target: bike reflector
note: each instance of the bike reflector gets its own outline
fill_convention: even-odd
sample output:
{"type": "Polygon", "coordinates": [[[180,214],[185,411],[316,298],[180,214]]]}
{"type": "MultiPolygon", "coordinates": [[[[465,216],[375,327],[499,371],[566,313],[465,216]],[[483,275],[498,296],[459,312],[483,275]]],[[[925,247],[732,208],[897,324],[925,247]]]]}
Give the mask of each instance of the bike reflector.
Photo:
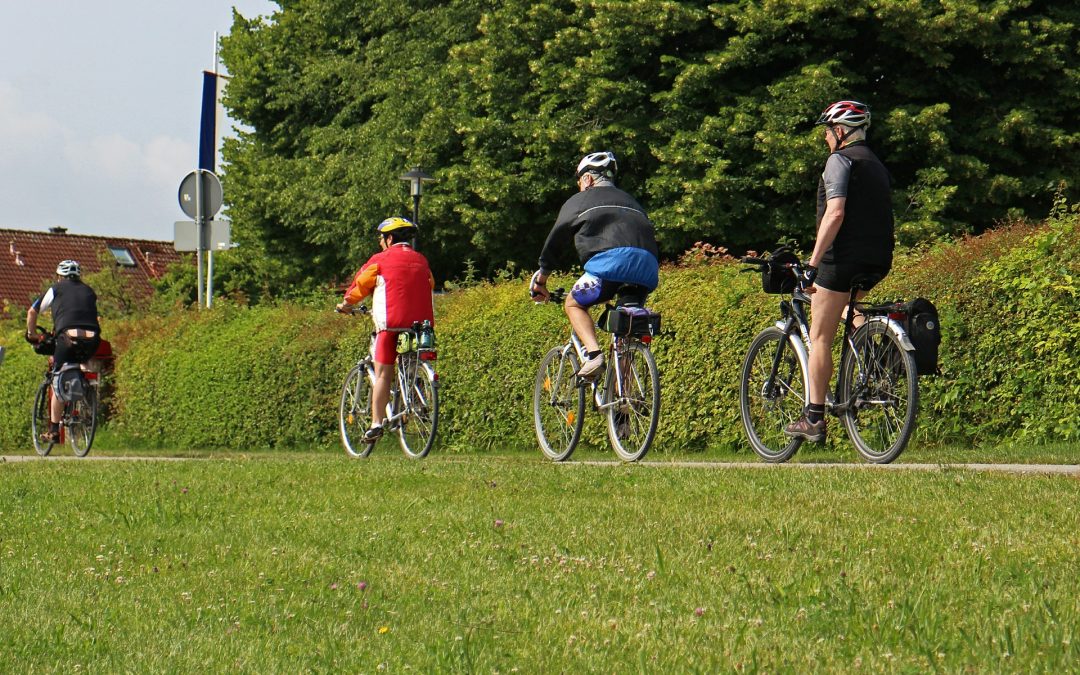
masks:
{"type": "Polygon", "coordinates": [[[437,360],[437,352],[433,351],[420,351],[419,356],[421,360],[430,361],[437,360]]]}

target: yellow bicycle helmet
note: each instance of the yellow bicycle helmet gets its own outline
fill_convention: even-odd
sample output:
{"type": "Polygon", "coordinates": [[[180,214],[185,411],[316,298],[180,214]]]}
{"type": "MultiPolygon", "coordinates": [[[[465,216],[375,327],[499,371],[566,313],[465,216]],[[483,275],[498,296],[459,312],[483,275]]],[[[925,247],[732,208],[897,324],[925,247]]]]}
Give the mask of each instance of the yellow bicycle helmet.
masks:
{"type": "Polygon", "coordinates": [[[415,229],[416,227],[412,222],[404,218],[395,216],[386,219],[380,223],[376,228],[377,232],[381,234],[389,233],[397,230],[408,229],[415,229]]]}

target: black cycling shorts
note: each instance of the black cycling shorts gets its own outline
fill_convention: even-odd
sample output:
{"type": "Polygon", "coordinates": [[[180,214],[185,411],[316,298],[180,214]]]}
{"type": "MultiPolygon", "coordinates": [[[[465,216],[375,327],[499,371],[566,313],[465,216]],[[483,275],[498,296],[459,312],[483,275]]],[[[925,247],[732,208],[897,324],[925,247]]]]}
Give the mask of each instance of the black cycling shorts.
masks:
{"type": "Polygon", "coordinates": [[[60,333],[56,338],[56,347],[54,355],[54,367],[57,371],[63,365],[69,363],[84,363],[93,357],[101,342],[100,333],[91,338],[73,338],[64,333],[60,333]]]}
{"type": "Polygon", "coordinates": [[[853,279],[858,276],[864,277],[860,281],[860,289],[869,291],[887,275],[890,268],[886,266],[862,264],[828,263],[823,262],[819,267],[814,284],[831,291],[847,293],[851,292],[853,279]]]}

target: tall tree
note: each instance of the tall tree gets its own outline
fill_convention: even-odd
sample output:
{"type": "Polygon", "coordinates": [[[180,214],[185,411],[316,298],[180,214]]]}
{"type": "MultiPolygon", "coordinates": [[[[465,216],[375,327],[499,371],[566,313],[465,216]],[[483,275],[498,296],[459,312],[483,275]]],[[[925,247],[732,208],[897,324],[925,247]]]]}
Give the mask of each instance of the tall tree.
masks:
{"type": "Polygon", "coordinates": [[[510,263],[529,268],[562,200],[574,189],[571,170],[582,153],[611,148],[620,158],[622,184],[641,199],[656,220],[664,254],[675,255],[702,238],[734,249],[765,246],[782,236],[812,238],[814,189],[826,150],[811,124],[827,103],[844,97],[867,101],[875,114],[870,139],[894,174],[899,233],[905,242],[986,227],[1007,216],[1045,214],[1060,183],[1074,200],[1080,192],[1080,6],[1060,0],[849,0],[744,0],[720,3],[689,0],[464,0],[399,4],[381,0],[279,0],[280,9],[266,22],[236,17],[232,33],[223,40],[223,57],[232,75],[226,103],[248,129],[225,147],[227,193],[241,255],[272,260],[278,284],[342,277],[375,247],[369,230],[384,217],[410,208],[398,173],[417,163],[433,171],[438,180],[423,199],[423,247],[441,280],[472,266],[488,275],[510,263]]]}

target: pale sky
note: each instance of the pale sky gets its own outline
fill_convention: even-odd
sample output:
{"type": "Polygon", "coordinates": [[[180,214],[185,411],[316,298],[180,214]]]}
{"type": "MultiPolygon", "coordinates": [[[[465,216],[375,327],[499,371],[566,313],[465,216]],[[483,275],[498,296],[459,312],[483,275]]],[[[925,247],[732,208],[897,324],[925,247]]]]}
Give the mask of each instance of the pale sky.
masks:
{"type": "Polygon", "coordinates": [[[214,32],[224,35],[231,29],[232,6],[246,17],[272,14],[279,6],[267,0],[0,0],[0,228],[42,230],[61,225],[72,233],[172,240],[174,221],[187,219],[177,203],[180,180],[197,165],[202,72],[213,68],[214,32]]]}

